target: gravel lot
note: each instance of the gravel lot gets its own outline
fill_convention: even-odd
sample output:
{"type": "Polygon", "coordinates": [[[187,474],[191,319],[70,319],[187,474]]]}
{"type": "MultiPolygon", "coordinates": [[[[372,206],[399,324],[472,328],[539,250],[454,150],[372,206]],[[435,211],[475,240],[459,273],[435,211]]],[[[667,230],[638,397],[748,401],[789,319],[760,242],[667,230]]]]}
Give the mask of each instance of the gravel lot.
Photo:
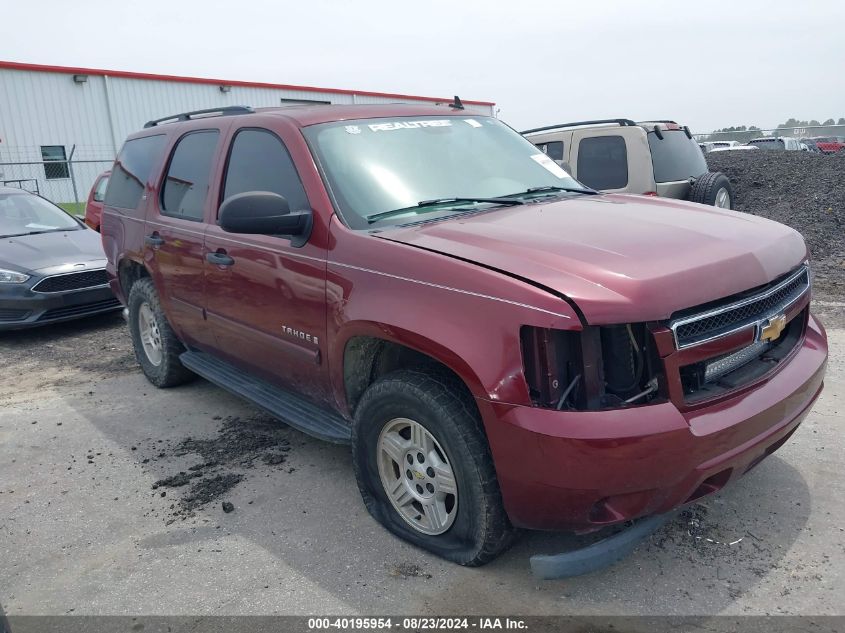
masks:
{"type": "Polygon", "coordinates": [[[811,253],[813,269],[816,275],[815,288],[829,297],[845,299],[845,173],[845,153],[826,155],[811,153],[761,150],[716,152],[705,154],[711,171],[723,171],[729,178],[734,188],[736,210],[769,218],[790,226],[803,234],[811,253]]]}
{"type": "Polygon", "coordinates": [[[831,301],[820,307],[830,328],[832,356],[825,393],[791,441],[736,485],[689,508],[614,568],[569,581],[536,581],[529,573],[528,558],[532,553],[560,551],[576,542],[565,535],[531,533],[500,559],[481,569],[465,569],[441,561],[390,536],[366,514],[355,485],[347,449],[315,441],[262,415],[243,402],[202,380],[172,390],[154,390],[136,367],[125,325],[116,315],[0,337],[0,495],[0,605],[9,614],[351,614],[355,613],[604,614],[845,614],[845,459],[841,450],[845,369],[845,333],[841,304],[831,301]]]}

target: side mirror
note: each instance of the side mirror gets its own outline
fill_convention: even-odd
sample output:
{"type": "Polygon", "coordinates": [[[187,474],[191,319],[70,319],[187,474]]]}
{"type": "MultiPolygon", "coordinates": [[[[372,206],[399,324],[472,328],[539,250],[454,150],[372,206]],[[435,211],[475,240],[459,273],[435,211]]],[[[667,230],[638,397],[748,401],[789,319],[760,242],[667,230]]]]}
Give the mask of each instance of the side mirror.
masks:
{"type": "Polygon", "coordinates": [[[292,246],[298,247],[304,245],[310,235],[313,224],[313,215],[311,210],[292,212],[286,199],[279,194],[261,191],[253,191],[234,195],[226,199],[220,206],[218,220],[220,226],[225,232],[247,234],[281,235],[290,237],[292,246]]]}

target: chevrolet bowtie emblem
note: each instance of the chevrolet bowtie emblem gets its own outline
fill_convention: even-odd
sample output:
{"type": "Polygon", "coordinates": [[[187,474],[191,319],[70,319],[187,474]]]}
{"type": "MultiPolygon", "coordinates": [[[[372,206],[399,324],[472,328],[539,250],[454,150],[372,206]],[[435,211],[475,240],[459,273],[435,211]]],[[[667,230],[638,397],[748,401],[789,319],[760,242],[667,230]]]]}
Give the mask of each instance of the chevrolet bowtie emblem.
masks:
{"type": "Polygon", "coordinates": [[[774,341],[779,337],[786,325],[786,316],[782,314],[770,318],[760,324],[760,329],[759,340],[764,341],[774,341]]]}

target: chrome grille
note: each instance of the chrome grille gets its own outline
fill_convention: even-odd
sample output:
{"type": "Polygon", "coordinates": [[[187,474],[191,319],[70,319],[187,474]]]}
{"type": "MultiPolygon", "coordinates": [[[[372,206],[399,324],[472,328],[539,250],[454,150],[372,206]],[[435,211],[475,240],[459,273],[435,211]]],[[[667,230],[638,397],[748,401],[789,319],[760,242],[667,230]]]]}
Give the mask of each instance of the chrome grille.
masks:
{"type": "Polygon", "coordinates": [[[810,278],[808,265],[804,265],[783,280],[769,285],[752,296],[736,300],[728,300],[724,305],[713,307],[695,315],[681,317],[671,321],[669,326],[674,332],[676,345],[679,349],[701,343],[730,333],[751,325],[772,316],[790,306],[810,289],[810,278]]]}
{"type": "Polygon", "coordinates": [[[33,288],[34,291],[43,293],[64,292],[102,286],[108,284],[108,276],[105,269],[98,269],[64,274],[47,277],[36,284],[33,288]]]}

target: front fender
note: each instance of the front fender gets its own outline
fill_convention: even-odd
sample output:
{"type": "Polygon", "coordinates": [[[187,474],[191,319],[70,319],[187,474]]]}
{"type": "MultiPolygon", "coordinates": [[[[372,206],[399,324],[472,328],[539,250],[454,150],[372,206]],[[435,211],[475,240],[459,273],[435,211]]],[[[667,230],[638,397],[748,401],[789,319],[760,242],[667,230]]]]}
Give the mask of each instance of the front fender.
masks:
{"type": "Polygon", "coordinates": [[[403,345],[432,357],[447,366],[463,380],[474,396],[488,400],[516,404],[531,404],[524,378],[519,329],[524,325],[558,329],[582,329],[578,317],[566,302],[540,289],[502,273],[444,255],[341,228],[343,235],[336,240],[327,269],[327,349],[332,386],[339,404],[346,409],[343,369],[344,351],[349,340],[356,336],[371,336],[403,345]]]}

